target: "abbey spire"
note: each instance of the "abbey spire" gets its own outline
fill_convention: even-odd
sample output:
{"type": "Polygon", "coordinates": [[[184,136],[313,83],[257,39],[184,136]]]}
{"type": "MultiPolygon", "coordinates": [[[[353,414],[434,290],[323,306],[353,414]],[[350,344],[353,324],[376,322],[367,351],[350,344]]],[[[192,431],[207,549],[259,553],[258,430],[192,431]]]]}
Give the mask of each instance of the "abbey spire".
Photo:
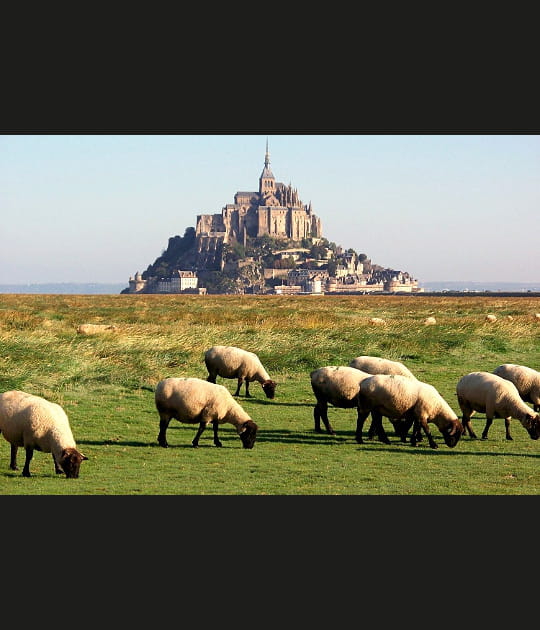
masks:
{"type": "Polygon", "coordinates": [[[266,146],[266,151],[265,158],[264,167],[259,180],[259,194],[263,195],[266,193],[275,194],[275,178],[270,168],[270,156],[268,146],[268,139],[267,137],[266,146]]]}

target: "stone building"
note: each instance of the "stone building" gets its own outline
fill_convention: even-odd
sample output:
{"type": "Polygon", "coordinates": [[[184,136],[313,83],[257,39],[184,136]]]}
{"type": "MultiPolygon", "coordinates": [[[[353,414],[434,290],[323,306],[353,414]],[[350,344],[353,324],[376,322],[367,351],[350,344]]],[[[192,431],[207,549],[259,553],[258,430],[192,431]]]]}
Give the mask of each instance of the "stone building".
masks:
{"type": "Polygon", "coordinates": [[[219,244],[238,243],[246,245],[247,237],[261,237],[265,235],[277,238],[285,238],[300,242],[302,238],[322,238],[321,220],[312,212],[311,202],[307,205],[302,202],[295,188],[276,181],[270,167],[270,160],[267,141],[264,167],[259,179],[259,190],[252,192],[239,191],[234,195],[234,204],[227,204],[219,214],[203,214],[197,216],[196,233],[199,251],[213,251],[219,249],[219,244]]]}

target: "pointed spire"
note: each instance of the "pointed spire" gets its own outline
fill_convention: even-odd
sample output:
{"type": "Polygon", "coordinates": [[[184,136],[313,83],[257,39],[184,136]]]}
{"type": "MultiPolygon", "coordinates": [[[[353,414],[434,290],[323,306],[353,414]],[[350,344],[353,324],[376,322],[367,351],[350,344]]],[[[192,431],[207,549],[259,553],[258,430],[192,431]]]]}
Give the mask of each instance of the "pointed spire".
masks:
{"type": "Polygon", "coordinates": [[[270,158],[268,144],[268,138],[267,136],[266,145],[265,164],[265,168],[268,168],[270,163],[270,158]]]}

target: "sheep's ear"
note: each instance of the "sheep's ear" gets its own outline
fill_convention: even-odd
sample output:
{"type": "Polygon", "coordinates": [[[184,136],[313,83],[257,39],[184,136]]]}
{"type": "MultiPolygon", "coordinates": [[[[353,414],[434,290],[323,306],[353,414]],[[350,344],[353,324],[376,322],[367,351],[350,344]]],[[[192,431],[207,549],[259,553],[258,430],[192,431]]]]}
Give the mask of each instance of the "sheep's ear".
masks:
{"type": "Polygon", "coordinates": [[[81,453],[80,453],[82,458],[81,461],[89,460],[88,459],[88,457],[81,453]]]}

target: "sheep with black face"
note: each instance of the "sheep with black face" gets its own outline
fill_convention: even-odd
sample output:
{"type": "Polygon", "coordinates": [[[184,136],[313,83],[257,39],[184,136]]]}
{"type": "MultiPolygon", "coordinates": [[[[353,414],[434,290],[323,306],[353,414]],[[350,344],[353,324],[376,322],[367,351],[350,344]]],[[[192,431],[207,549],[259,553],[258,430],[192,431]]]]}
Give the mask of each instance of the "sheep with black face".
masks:
{"type": "Polygon", "coordinates": [[[27,453],[22,473],[23,477],[31,477],[30,464],[35,450],[51,453],[56,473],[60,474],[65,473],[67,478],[78,478],[81,462],[89,459],[77,449],[66,411],[58,404],[51,402],[41,397],[18,390],[11,390],[0,395],[0,432],[11,445],[10,470],[17,470],[17,452],[19,447],[23,447],[27,453]]]}
{"type": "Polygon", "coordinates": [[[211,424],[213,428],[215,447],[223,446],[218,437],[218,428],[220,424],[229,423],[233,425],[241,439],[244,448],[249,449],[253,448],[258,428],[257,424],[252,420],[250,416],[233,397],[226,387],[193,377],[181,378],[170,377],[162,380],[157,384],[155,391],[155,404],[160,418],[158,442],[161,447],[168,448],[166,436],[167,429],[172,417],[182,423],[199,424],[199,428],[192,442],[193,447],[197,447],[201,435],[207,426],[211,424]]]}
{"type": "Polygon", "coordinates": [[[216,383],[216,377],[219,376],[228,379],[237,379],[237,388],[233,396],[239,396],[242,383],[245,383],[245,397],[251,397],[249,390],[249,383],[255,381],[260,383],[267,398],[273,399],[275,395],[276,382],[272,380],[259,358],[255,353],[233,346],[216,345],[205,351],[204,359],[208,374],[207,380],[212,383],[216,383]]]}

